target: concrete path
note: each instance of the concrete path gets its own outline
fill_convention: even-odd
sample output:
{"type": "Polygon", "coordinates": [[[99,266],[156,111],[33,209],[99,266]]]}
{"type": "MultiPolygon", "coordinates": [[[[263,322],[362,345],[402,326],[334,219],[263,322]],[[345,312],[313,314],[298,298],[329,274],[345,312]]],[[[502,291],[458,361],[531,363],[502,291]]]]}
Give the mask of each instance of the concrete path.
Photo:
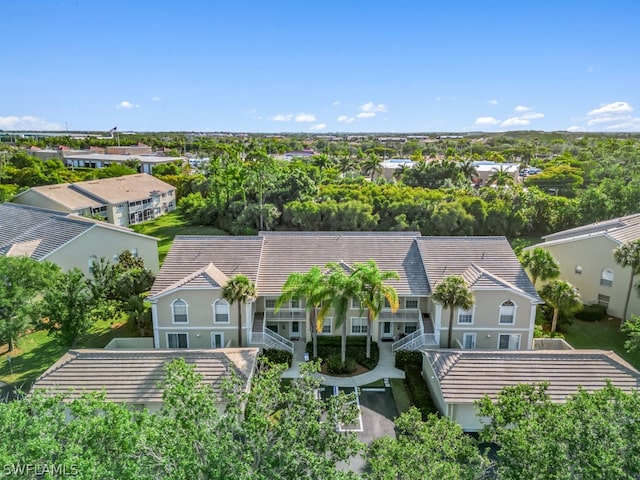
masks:
{"type": "MultiPolygon", "coordinates": [[[[318,374],[323,379],[325,384],[331,386],[346,387],[363,386],[385,378],[405,378],[404,371],[398,369],[394,367],[394,358],[391,347],[391,342],[379,342],[380,356],[378,364],[373,370],[359,375],[346,377],[340,377],[318,374]]],[[[300,376],[300,364],[304,362],[304,351],[306,345],[304,341],[294,341],[294,354],[292,367],[283,373],[283,378],[296,378],[300,376]]]]}

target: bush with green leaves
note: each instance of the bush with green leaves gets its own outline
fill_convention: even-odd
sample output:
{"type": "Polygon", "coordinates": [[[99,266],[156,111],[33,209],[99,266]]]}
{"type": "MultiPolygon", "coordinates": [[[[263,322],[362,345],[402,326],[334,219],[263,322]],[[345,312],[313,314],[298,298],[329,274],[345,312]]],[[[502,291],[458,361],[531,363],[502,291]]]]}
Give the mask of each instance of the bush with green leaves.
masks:
{"type": "Polygon", "coordinates": [[[401,350],[395,353],[395,367],[403,370],[410,365],[421,367],[423,358],[423,355],[421,351],[405,350],[401,350]]]}
{"type": "Polygon", "coordinates": [[[275,349],[263,349],[262,356],[266,359],[268,359],[270,363],[275,364],[285,364],[289,367],[293,366],[292,365],[293,357],[292,353],[287,351],[275,349]]]}
{"type": "Polygon", "coordinates": [[[574,314],[575,318],[585,321],[589,321],[593,322],[601,320],[607,317],[607,307],[603,305],[595,304],[585,306],[580,310],[574,314]]]}
{"type": "Polygon", "coordinates": [[[343,364],[341,360],[341,356],[340,353],[334,353],[328,357],[326,362],[327,368],[328,373],[336,375],[347,375],[353,373],[357,368],[357,362],[352,358],[348,356],[346,358],[346,362],[343,364]]]}
{"type": "Polygon", "coordinates": [[[421,374],[422,371],[421,366],[413,365],[407,365],[404,370],[405,372],[405,379],[408,391],[414,406],[421,412],[423,420],[426,420],[430,414],[437,414],[438,411],[433,401],[427,385],[421,374]]]}

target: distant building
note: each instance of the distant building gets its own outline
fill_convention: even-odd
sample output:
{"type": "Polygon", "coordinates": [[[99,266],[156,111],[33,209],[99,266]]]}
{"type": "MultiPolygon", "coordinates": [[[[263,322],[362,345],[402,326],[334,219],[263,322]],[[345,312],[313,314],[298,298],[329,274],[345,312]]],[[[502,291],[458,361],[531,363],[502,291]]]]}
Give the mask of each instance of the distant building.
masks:
{"type": "Polygon", "coordinates": [[[383,169],[382,175],[389,181],[393,176],[396,171],[401,168],[412,168],[416,163],[410,159],[406,158],[392,158],[379,163],[383,169]]]}
{"type": "Polygon", "coordinates": [[[490,177],[498,171],[502,170],[509,174],[515,183],[520,181],[519,172],[519,164],[515,163],[500,163],[488,161],[477,161],[472,163],[475,166],[478,176],[474,178],[474,182],[482,186],[487,184],[490,177]]]}
{"type": "Polygon", "coordinates": [[[311,149],[306,149],[304,150],[287,152],[283,154],[283,158],[286,160],[290,160],[298,158],[309,158],[317,154],[316,153],[316,152],[311,149]]]}
{"type": "Polygon", "coordinates": [[[144,173],[151,174],[156,165],[165,164],[184,161],[182,157],[174,157],[145,154],[134,155],[130,154],[121,154],[95,153],[91,152],[85,153],[79,153],[75,152],[70,154],[63,152],[63,156],[65,165],[72,168],[103,168],[115,164],[125,164],[132,161],[138,161],[139,165],[138,169],[139,173],[144,173]]]}
{"type": "Polygon", "coordinates": [[[126,176],[70,183],[33,187],[17,195],[12,201],[19,204],[28,205],[87,216],[98,216],[115,225],[124,226],[138,223],[158,217],[176,208],[175,187],[148,174],[137,174],[126,176]]]}

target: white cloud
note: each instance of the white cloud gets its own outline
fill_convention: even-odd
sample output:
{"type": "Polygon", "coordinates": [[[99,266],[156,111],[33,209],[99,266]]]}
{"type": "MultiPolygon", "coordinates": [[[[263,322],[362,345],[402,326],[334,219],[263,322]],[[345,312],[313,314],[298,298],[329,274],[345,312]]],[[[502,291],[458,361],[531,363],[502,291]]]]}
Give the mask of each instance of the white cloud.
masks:
{"type": "Polygon", "coordinates": [[[496,119],[490,116],[486,116],[488,117],[480,117],[476,119],[475,124],[475,125],[482,126],[491,126],[500,123],[499,120],[496,119]]]}
{"type": "Polygon", "coordinates": [[[293,114],[278,114],[272,118],[273,121],[282,122],[288,122],[292,120],[293,116],[293,114]]]}
{"type": "Polygon", "coordinates": [[[159,101],[161,100],[160,97],[156,96],[154,96],[153,98],[152,96],[152,101],[159,101]]]}
{"type": "Polygon", "coordinates": [[[624,121],[616,124],[607,126],[605,130],[612,131],[640,131],[640,118],[630,117],[628,121],[624,121]]]}
{"type": "Polygon", "coordinates": [[[498,103],[498,101],[496,99],[492,99],[487,102],[491,105],[497,105],[498,103]]]}
{"type": "Polygon", "coordinates": [[[387,108],[386,105],[382,104],[375,105],[373,102],[369,102],[359,106],[358,109],[362,112],[368,113],[372,113],[387,112],[387,108]]]}
{"type": "Polygon", "coordinates": [[[520,119],[527,120],[537,119],[544,118],[544,113],[532,112],[531,113],[527,113],[519,117],[520,119]]]}
{"type": "Polygon", "coordinates": [[[298,113],[295,117],[295,121],[300,123],[305,122],[314,122],[317,120],[316,119],[315,115],[306,113],[298,113]]]}
{"type": "Polygon", "coordinates": [[[567,131],[572,132],[581,131],[582,129],[582,127],[573,125],[575,126],[571,126],[566,129],[567,131]]]}
{"type": "Polygon", "coordinates": [[[356,115],[357,118],[371,118],[376,116],[376,113],[374,112],[361,112],[356,115]]]}
{"type": "Polygon", "coordinates": [[[530,107],[522,106],[523,105],[519,105],[514,108],[514,111],[519,113],[526,112],[530,111],[531,109],[530,107]]]}
{"type": "Polygon", "coordinates": [[[587,123],[587,125],[592,126],[605,123],[609,123],[618,122],[622,120],[627,120],[633,118],[627,115],[605,115],[590,119],[587,123]]]}
{"type": "Polygon", "coordinates": [[[0,128],[11,130],[39,130],[54,131],[63,130],[61,125],[36,116],[5,116],[0,118],[0,128]]]}
{"type": "Polygon", "coordinates": [[[310,130],[318,131],[316,130],[322,130],[326,128],[326,124],[322,123],[320,123],[315,125],[314,125],[310,127],[310,130]]]}
{"type": "Polygon", "coordinates": [[[525,126],[530,124],[530,121],[526,119],[519,117],[511,117],[511,118],[504,120],[501,124],[502,127],[517,126],[525,126]]]}
{"type": "Polygon", "coordinates": [[[333,107],[337,107],[340,106],[341,102],[339,101],[334,101],[332,104],[333,107]]]}
{"type": "Polygon", "coordinates": [[[345,115],[339,115],[341,116],[337,117],[337,121],[340,123],[353,123],[356,119],[357,118],[345,115]]]}
{"type": "Polygon", "coordinates": [[[114,108],[119,109],[128,109],[139,108],[140,106],[141,105],[133,104],[128,101],[122,101],[114,108]]]}
{"type": "Polygon", "coordinates": [[[588,116],[597,116],[605,114],[613,114],[628,113],[633,111],[633,108],[626,102],[617,101],[609,104],[603,105],[596,109],[592,110],[587,113],[588,116]]]}

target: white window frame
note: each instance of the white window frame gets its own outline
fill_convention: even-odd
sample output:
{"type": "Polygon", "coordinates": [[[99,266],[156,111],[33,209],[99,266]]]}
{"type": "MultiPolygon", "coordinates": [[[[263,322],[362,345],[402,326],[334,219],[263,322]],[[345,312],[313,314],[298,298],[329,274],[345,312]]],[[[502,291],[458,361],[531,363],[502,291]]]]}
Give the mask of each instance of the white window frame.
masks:
{"type": "Polygon", "coordinates": [[[212,349],[224,348],[225,344],[224,343],[224,332],[212,332],[211,335],[211,341],[212,349]],[[220,347],[216,347],[215,340],[215,336],[220,336],[221,340],[220,347]]]}
{"type": "Polygon", "coordinates": [[[405,309],[411,310],[415,310],[419,309],[419,299],[415,297],[406,297],[404,300],[404,305],[405,309]],[[416,306],[415,307],[411,307],[407,305],[407,302],[415,302],[416,306]]]}
{"type": "Polygon", "coordinates": [[[96,263],[97,264],[98,263],[98,259],[96,255],[91,255],[88,260],[88,268],[89,274],[93,275],[93,269],[96,263]]]}
{"type": "Polygon", "coordinates": [[[325,317],[324,319],[323,317],[323,322],[322,327],[318,333],[320,335],[332,335],[333,331],[333,317],[325,317]],[[328,325],[328,331],[324,331],[325,327],[327,327],[328,325]]]}
{"type": "Polygon", "coordinates": [[[350,331],[349,329],[351,335],[366,335],[368,326],[367,319],[366,317],[350,317],[350,331]],[[354,327],[358,329],[354,331],[354,327]]]}
{"type": "Polygon", "coordinates": [[[290,330],[291,334],[300,334],[300,322],[294,321],[295,322],[291,322],[291,325],[290,330]],[[294,330],[294,325],[296,328],[296,330],[294,330]]]}
{"type": "Polygon", "coordinates": [[[270,310],[275,309],[275,305],[277,301],[277,298],[266,298],[264,299],[265,305],[265,309],[269,309],[270,310]],[[273,302],[272,306],[269,306],[268,302],[273,302]]]}
{"type": "Polygon", "coordinates": [[[188,324],[189,322],[189,314],[188,309],[189,305],[185,300],[181,298],[177,298],[171,302],[172,323],[175,324],[181,324],[179,325],[188,324]],[[176,305],[174,305],[178,302],[183,302],[184,304],[186,321],[176,321],[176,305]]]}
{"type": "Polygon", "coordinates": [[[475,349],[476,347],[476,333],[464,333],[463,335],[462,348],[465,349],[475,349]],[[468,347],[466,345],[466,340],[467,338],[471,338],[471,342],[472,346],[468,347]]]}
{"type": "Polygon", "coordinates": [[[226,300],[222,299],[218,299],[213,302],[212,306],[213,312],[213,323],[218,324],[227,325],[231,323],[230,314],[230,305],[226,300]],[[222,313],[219,314],[217,311],[218,306],[222,307],[226,305],[226,313],[227,321],[222,321],[218,320],[218,315],[222,315],[222,313]]]}
{"type": "MultiPolygon", "coordinates": [[[[419,329],[419,325],[415,322],[405,322],[404,325],[403,332],[405,335],[409,335],[413,333],[419,329]]],[[[392,328],[393,330],[393,325],[392,328]]]]}
{"type": "Polygon", "coordinates": [[[361,303],[359,299],[355,298],[352,298],[351,301],[351,308],[355,310],[359,310],[362,309],[361,303]]]}
{"type": "Polygon", "coordinates": [[[498,339],[497,348],[501,350],[519,350],[520,348],[521,336],[520,334],[505,333],[502,333],[498,334],[498,339]],[[509,341],[507,349],[500,348],[501,340],[501,339],[504,335],[505,336],[509,337],[509,341]],[[511,338],[517,338],[517,344],[516,348],[510,348],[512,342],[511,338]]]}
{"type": "Polygon", "coordinates": [[[167,348],[178,349],[183,349],[181,348],[188,349],[189,347],[189,337],[188,333],[184,332],[167,332],[166,335],[166,342],[167,348]],[[186,347],[172,347],[171,348],[169,338],[173,335],[178,335],[176,336],[184,335],[186,339],[186,347]]]}
{"type": "Polygon", "coordinates": [[[597,304],[599,305],[606,306],[604,307],[608,308],[611,300],[611,298],[609,295],[599,294],[598,293],[597,304]]]}
{"type": "Polygon", "coordinates": [[[614,276],[614,272],[610,269],[606,268],[601,271],[600,282],[600,286],[611,287],[613,286],[614,276]]]}
{"type": "Polygon", "coordinates": [[[499,325],[514,325],[516,320],[516,315],[517,305],[514,301],[510,299],[505,299],[499,306],[499,325]],[[507,315],[503,314],[503,308],[512,308],[512,312],[511,316],[512,320],[511,322],[504,322],[502,317],[507,315]],[[504,305],[509,302],[513,305],[504,305]]]}
{"type": "Polygon", "coordinates": [[[474,304],[471,309],[466,310],[458,308],[457,323],[460,325],[473,325],[474,321],[475,313],[475,304],[474,304]],[[462,315],[470,316],[470,321],[466,321],[464,322],[461,321],[461,316],[464,316],[462,315]]]}

